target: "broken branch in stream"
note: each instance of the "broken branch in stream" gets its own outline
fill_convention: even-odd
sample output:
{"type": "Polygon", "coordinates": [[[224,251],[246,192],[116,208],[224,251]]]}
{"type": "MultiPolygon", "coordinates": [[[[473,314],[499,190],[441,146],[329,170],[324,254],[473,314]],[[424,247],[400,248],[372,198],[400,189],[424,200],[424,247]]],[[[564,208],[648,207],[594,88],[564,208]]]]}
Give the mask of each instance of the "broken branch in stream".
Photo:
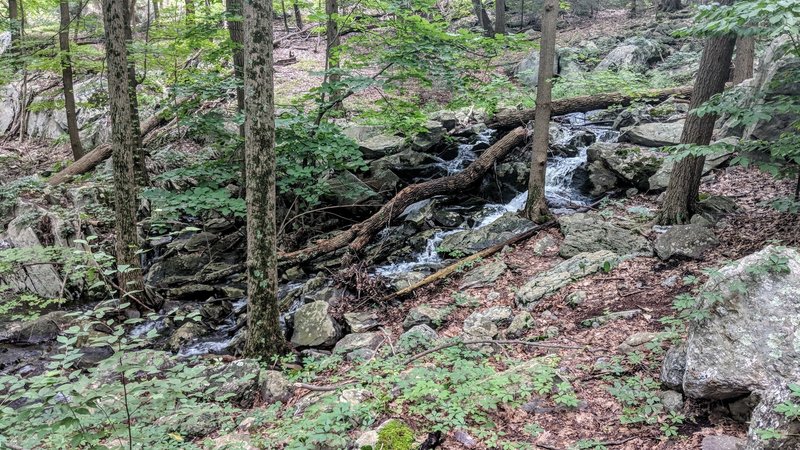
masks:
{"type": "Polygon", "coordinates": [[[387,226],[411,204],[439,195],[461,192],[479,182],[485,174],[493,167],[495,162],[503,158],[512,150],[522,143],[527,135],[526,128],[517,127],[485,151],[464,170],[456,174],[411,185],[404,188],[371,217],[328,239],[320,241],[303,249],[279,255],[280,262],[295,264],[306,262],[322,255],[328,254],[345,247],[352,253],[358,253],[370,242],[374,235],[387,226]]]}

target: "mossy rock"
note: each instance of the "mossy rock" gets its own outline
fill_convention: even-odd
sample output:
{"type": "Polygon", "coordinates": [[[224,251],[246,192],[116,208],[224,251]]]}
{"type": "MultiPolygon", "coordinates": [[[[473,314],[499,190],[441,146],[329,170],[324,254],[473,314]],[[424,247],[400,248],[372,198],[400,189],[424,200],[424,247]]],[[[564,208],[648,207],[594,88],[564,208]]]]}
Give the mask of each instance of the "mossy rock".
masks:
{"type": "Polygon", "coordinates": [[[397,420],[391,420],[378,431],[378,442],[375,448],[385,450],[412,450],[414,443],[414,435],[413,431],[409,426],[402,422],[397,420]]]}

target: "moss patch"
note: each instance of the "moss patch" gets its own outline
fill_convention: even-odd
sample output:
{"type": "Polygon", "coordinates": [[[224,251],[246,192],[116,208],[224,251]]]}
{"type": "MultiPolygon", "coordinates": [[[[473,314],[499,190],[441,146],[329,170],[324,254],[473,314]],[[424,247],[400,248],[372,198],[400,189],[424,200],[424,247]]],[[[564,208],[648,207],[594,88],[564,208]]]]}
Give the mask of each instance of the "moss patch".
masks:
{"type": "Polygon", "coordinates": [[[412,449],[414,442],[414,437],[413,430],[402,422],[393,419],[378,431],[378,439],[376,448],[386,450],[408,450],[412,449]]]}

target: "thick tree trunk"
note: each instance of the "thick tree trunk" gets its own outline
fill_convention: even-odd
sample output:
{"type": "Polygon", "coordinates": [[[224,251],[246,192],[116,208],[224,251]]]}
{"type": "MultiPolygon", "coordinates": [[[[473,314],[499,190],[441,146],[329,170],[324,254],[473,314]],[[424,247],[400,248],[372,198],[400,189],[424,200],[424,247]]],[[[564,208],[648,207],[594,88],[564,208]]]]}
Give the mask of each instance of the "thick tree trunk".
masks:
{"type": "Polygon", "coordinates": [[[733,70],[731,80],[734,85],[737,85],[745,80],[753,77],[755,45],[755,36],[737,37],[735,44],[735,56],[733,64],[733,70]]]}
{"type": "Polygon", "coordinates": [[[488,37],[494,37],[494,30],[490,19],[483,5],[481,0],[472,0],[473,5],[473,9],[480,25],[484,30],[484,34],[488,37]]]}
{"type": "Polygon", "coordinates": [[[264,359],[284,351],[285,344],[279,323],[280,312],[277,295],[276,169],[274,112],[272,6],[272,0],[245,0],[244,5],[245,20],[244,24],[245,84],[246,103],[245,144],[247,223],[248,324],[248,330],[245,351],[246,356],[264,359]]]}
{"type": "MultiPolygon", "coordinates": [[[[692,86],[679,87],[660,90],[653,90],[637,95],[629,95],[617,92],[567,98],[552,102],[552,115],[560,115],[578,112],[585,112],[607,108],[614,105],[627,106],[636,101],[660,102],[671,96],[684,97],[689,96],[692,92],[692,86]]],[[[536,109],[520,110],[513,110],[508,109],[499,111],[487,124],[491,127],[499,129],[508,129],[522,125],[534,119],[536,109]]]]}
{"type": "Polygon", "coordinates": [[[16,47],[18,43],[20,26],[19,15],[19,10],[17,0],[8,0],[8,6],[10,26],[10,38],[11,36],[10,46],[12,50],[16,50],[15,46],[16,47]]]}
{"type": "Polygon", "coordinates": [[[59,41],[61,53],[62,76],[65,105],[65,110],[69,137],[74,160],[77,161],[83,156],[83,150],[80,138],[77,120],[77,114],[74,93],[73,72],[71,64],[69,31],[70,23],[70,17],[69,4],[68,0],[60,0],[60,24],[59,41]]]}
{"type": "MultiPolygon", "coordinates": [[[[134,141],[136,145],[133,156],[134,160],[134,173],[137,184],[141,186],[145,186],[149,184],[149,180],[146,165],[146,152],[142,144],[142,136],[140,128],[138,97],[137,92],[138,82],[136,75],[135,62],[128,51],[127,58],[127,76],[130,89],[128,89],[130,108],[132,131],[134,135],[134,141]]],[[[133,20],[132,12],[131,8],[124,8],[124,32],[126,40],[126,48],[130,49],[133,42],[133,34],[131,25],[133,20]]]]}
{"type": "MultiPolygon", "coordinates": [[[[677,162],[672,170],[664,201],[657,217],[658,224],[666,225],[689,222],[694,209],[698,194],[705,158],[701,156],[689,156],[677,162]]],[[[706,41],[689,107],[690,112],[701,106],[714,95],[723,91],[729,72],[735,40],[733,36],[712,37],[706,41]]],[[[680,144],[709,145],[717,115],[709,114],[700,117],[690,113],[686,119],[680,140],[680,144]]],[[[723,4],[731,4],[733,0],[725,0],[723,4]]]]}
{"type": "Polygon", "coordinates": [[[674,12],[679,10],[683,8],[683,5],[681,4],[681,0],[661,0],[658,5],[658,10],[662,12],[674,12]]]}
{"type": "MultiPolygon", "coordinates": [[[[229,19],[227,23],[231,41],[236,45],[233,54],[234,75],[241,85],[237,89],[236,95],[237,97],[237,109],[240,114],[244,112],[243,68],[244,64],[244,59],[243,48],[244,40],[242,18],[242,0],[226,0],[226,8],[229,19]]],[[[240,134],[244,137],[244,124],[240,128],[240,134]]]]}
{"type": "Polygon", "coordinates": [[[556,23],[559,5],[559,0],[545,0],[542,16],[542,32],[540,42],[540,60],[537,89],[531,166],[528,189],[528,195],[524,212],[525,217],[536,223],[543,223],[550,220],[550,214],[545,197],[545,183],[547,156],[549,148],[549,128],[552,106],[552,81],[554,69],[556,29],[556,23]]]}
{"type": "MultiPolygon", "coordinates": [[[[338,24],[335,16],[338,15],[338,0],[325,0],[325,8],[327,20],[326,29],[326,80],[329,84],[334,85],[338,84],[341,76],[337,73],[331,73],[330,71],[335,72],[339,65],[339,56],[337,48],[340,43],[340,36],[338,24]]],[[[333,99],[339,98],[338,92],[335,90],[328,96],[333,99]]],[[[324,94],[323,95],[323,104],[325,103],[324,94]]]]}
{"type": "MultiPolygon", "coordinates": [[[[144,286],[139,258],[137,251],[139,247],[136,225],[137,189],[135,181],[133,156],[136,149],[136,138],[131,121],[132,116],[129,90],[127,42],[126,30],[128,23],[125,3],[115,0],[103,0],[103,14],[106,39],[107,67],[110,107],[113,162],[114,194],[116,234],[116,253],[118,269],[118,285],[121,291],[120,298],[130,302],[132,298],[143,298],[144,286]]],[[[160,306],[141,300],[138,305],[141,308],[148,308],[156,309],[160,306]]]]}
{"type": "Polygon", "coordinates": [[[505,0],[495,0],[495,33],[500,34],[506,34],[506,18],[505,14],[506,4],[505,0]]]}
{"type": "Polygon", "coordinates": [[[510,132],[483,153],[463,171],[453,175],[408,186],[401,191],[370,218],[331,238],[304,249],[281,255],[280,259],[286,262],[301,263],[346,247],[353,253],[358,253],[368,244],[374,235],[387,226],[411,204],[434,196],[462,192],[480,181],[486,172],[522,142],[527,134],[525,128],[519,127],[510,132]]]}
{"type": "Polygon", "coordinates": [[[298,30],[302,30],[303,29],[303,25],[302,14],[298,3],[297,0],[294,0],[293,3],[294,14],[296,26],[298,30]]]}

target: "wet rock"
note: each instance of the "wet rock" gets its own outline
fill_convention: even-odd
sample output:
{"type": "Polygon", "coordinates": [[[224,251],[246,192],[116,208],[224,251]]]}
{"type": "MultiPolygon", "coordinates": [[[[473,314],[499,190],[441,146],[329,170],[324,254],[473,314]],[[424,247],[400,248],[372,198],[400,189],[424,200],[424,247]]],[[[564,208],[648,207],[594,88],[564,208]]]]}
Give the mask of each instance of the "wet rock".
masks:
{"type": "MultiPolygon", "coordinates": [[[[686,351],[681,385],[684,393],[691,398],[726,399],[757,392],[761,398],[752,415],[746,448],[787,448],[800,445],[797,434],[798,423],[775,411],[777,405],[790,399],[791,394],[787,386],[800,378],[800,349],[797,345],[796,327],[800,320],[800,304],[796,301],[800,288],[800,253],[795,249],[770,246],[721,269],[705,286],[705,290],[715,292],[713,306],[707,297],[701,306],[708,309],[709,317],[701,323],[691,323],[685,345],[686,351]],[[756,434],[757,429],[774,429],[789,434],[786,438],[773,441],[766,447],[756,434]]],[[[661,373],[667,372],[671,377],[679,363],[669,356],[661,373]]]]}
{"type": "Polygon", "coordinates": [[[303,305],[295,312],[294,319],[294,330],[291,341],[294,345],[306,347],[313,346],[329,347],[334,345],[340,336],[340,328],[338,324],[329,314],[329,303],[322,301],[316,301],[308,304],[303,305]]]}
{"type": "Polygon", "coordinates": [[[363,312],[345,313],[344,318],[351,332],[356,333],[361,333],[375,329],[380,325],[376,312],[363,312]]]}
{"type": "Polygon", "coordinates": [[[428,325],[423,324],[413,326],[399,337],[398,342],[399,348],[407,352],[420,351],[432,347],[434,343],[438,338],[438,334],[428,325]]]}
{"type": "Polygon", "coordinates": [[[440,123],[445,129],[449,131],[453,129],[458,125],[459,121],[455,111],[441,110],[431,114],[430,117],[433,120],[440,123]]]}
{"type": "MultiPolygon", "coordinates": [[[[643,236],[632,229],[622,227],[605,219],[598,214],[586,213],[579,213],[559,218],[562,231],[565,237],[562,243],[559,254],[563,257],[571,257],[583,252],[592,252],[600,250],[609,250],[620,255],[637,255],[650,256],[652,252],[649,241],[643,236]]],[[[621,225],[634,226],[633,224],[621,223],[621,225]]]]}
{"type": "Polygon", "coordinates": [[[200,313],[205,319],[214,323],[219,323],[225,320],[233,311],[233,307],[231,303],[227,301],[219,301],[215,302],[205,302],[201,308],[200,313]]]}
{"type": "Polygon", "coordinates": [[[0,332],[0,342],[6,342],[18,344],[39,344],[47,342],[54,341],[61,332],[61,327],[69,323],[71,319],[65,312],[58,311],[54,311],[41,316],[36,319],[28,321],[14,322],[2,325],[6,328],[0,332]]]}
{"type": "Polygon", "coordinates": [[[736,437],[724,435],[713,435],[704,437],[701,444],[701,450],[742,450],[745,443],[744,440],[736,437]]]}
{"type": "Polygon", "coordinates": [[[534,227],[534,223],[513,213],[507,213],[489,225],[481,228],[462,231],[445,236],[437,250],[441,253],[456,257],[470,255],[489,247],[503,242],[534,227]]]}
{"type": "Polygon", "coordinates": [[[506,264],[500,259],[496,259],[471,270],[463,277],[460,285],[460,289],[464,289],[489,286],[497,280],[508,268],[506,264]]]}
{"type": "Polygon", "coordinates": [[[602,193],[614,187],[632,186],[642,190],[647,190],[649,186],[649,178],[656,174],[663,161],[664,155],[660,153],[628,144],[596,142],[587,149],[587,160],[589,164],[589,179],[592,184],[592,193],[602,193]],[[613,181],[611,175],[615,176],[613,181]]]}
{"type": "Polygon", "coordinates": [[[442,170],[434,165],[439,161],[432,155],[408,149],[376,160],[369,164],[370,172],[373,176],[380,173],[385,170],[390,170],[402,179],[413,179],[430,177],[440,172],[442,170]]]}
{"type": "Polygon", "coordinates": [[[216,292],[216,287],[204,284],[189,284],[187,285],[170,289],[166,293],[165,298],[180,301],[203,301],[214,296],[216,292]]]}
{"type": "Polygon", "coordinates": [[[211,397],[216,401],[232,403],[244,408],[252,407],[261,386],[258,378],[261,371],[258,361],[250,359],[243,359],[219,366],[210,367],[203,372],[203,376],[209,379],[206,391],[213,389],[210,393],[211,397]]]}
{"type": "Polygon", "coordinates": [[[703,225],[679,225],[673,226],[666,232],[657,237],[654,243],[654,247],[657,255],[663,260],[667,260],[674,257],[679,257],[693,259],[702,259],[704,253],[709,249],[717,245],[718,241],[713,230],[703,225]]]}
{"type": "Polygon", "coordinates": [[[364,349],[377,350],[384,341],[385,339],[382,333],[374,332],[368,332],[364,333],[354,333],[347,335],[335,344],[333,351],[334,354],[342,354],[347,356],[356,351],[364,349]]]}
{"type": "Polygon", "coordinates": [[[626,40],[614,49],[595,67],[594,71],[616,70],[623,69],[643,71],[646,70],[650,63],[661,57],[661,45],[656,41],[640,37],[634,37],[626,40]]]}
{"type": "Polygon", "coordinates": [[[520,307],[530,308],[543,298],[556,292],[574,281],[599,271],[607,264],[615,265],[620,261],[620,257],[615,253],[604,249],[590,253],[580,253],[550,269],[535,276],[519,289],[516,295],[516,302],[520,307]]]}
{"type": "Polygon", "coordinates": [[[536,324],[535,320],[531,314],[527,311],[521,311],[514,316],[511,323],[505,332],[505,336],[510,339],[516,339],[522,337],[528,330],[533,328],[536,324]]]}
{"type": "Polygon", "coordinates": [[[208,328],[204,325],[200,323],[191,321],[183,324],[171,335],[167,343],[167,348],[172,351],[176,352],[180,350],[182,346],[208,333],[208,328]]]}
{"type": "Polygon", "coordinates": [[[290,399],[292,395],[292,385],[286,376],[282,373],[278,371],[268,370],[261,370],[259,377],[259,390],[262,401],[266,404],[271,404],[279,401],[284,403],[290,399]]]}
{"type": "Polygon", "coordinates": [[[490,172],[481,187],[481,192],[488,197],[496,198],[500,201],[507,202],[516,194],[526,191],[530,172],[530,167],[529,163],[518,161],[507,161],[496,165],[493,172],[490,172]],[[501,184],[500,192],[497,192],[497,183],[501,184]]]}
{"type": "Polygon", "coordinates": [[[463,329],[466,336],[465,340],[491,339],[498,335],[500,327],[505,327],[511,323],[513,315],[513,310],[508,307],[497,306],[474,312],[464,320],[463,329]]]}
{"type": "Polygon", "coordinates": [[[630,127],[622,128],[621,141],[628,142],[648,147],[659,147],[676,145],[680,143],[680,139],[684,125],[684,120],[667,123],[650,123],[642,124],[630,127]]]}
{"type": "Polygon", "coordinates": [[[439,145],[442,141],[447,132],[440,122],[433,120],[428,120],[423,126],[426,130],[417,134],[411,140],[411,145],[414,150],[425,152],[439,145]]]}
{"type": "Polygon", "coordinates": [[[417,325],[427,325],[433,328],[438,328],[447,317],[449,313],[444,309],[421,305],[411,309],[407,315],[403,323],[403,329],[408,330],[417,325]]]}

